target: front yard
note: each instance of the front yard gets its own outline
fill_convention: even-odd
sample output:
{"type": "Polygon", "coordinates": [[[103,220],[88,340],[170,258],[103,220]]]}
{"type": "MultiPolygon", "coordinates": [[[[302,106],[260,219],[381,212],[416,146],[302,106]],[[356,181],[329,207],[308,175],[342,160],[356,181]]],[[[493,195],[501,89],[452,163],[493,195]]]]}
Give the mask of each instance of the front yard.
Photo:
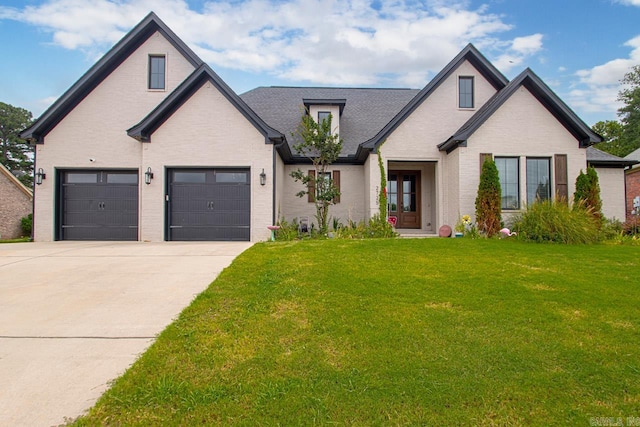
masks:
{"type": "Polygon", "coordinates": [[[359,241],[331,240],[257,244],[238,258],[158,339],[133,367],[121,377],[79,424],[236,425],[588,425],[602,421],[602,417],[640,417],[640,247],[595,245],[583,246],[530,244],[502,240],[440,239],[411,240],[394,239],[359,241]]]}

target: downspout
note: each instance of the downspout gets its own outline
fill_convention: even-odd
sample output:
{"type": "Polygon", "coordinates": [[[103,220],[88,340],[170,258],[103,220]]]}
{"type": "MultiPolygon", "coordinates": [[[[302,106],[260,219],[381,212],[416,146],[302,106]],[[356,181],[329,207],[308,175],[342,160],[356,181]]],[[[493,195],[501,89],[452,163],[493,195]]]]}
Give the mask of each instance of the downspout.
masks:
{"type": "Polygon", "coordinates": [[[36,169],[37,159],[37,144],[34,144],[33,147],[34,158],[33,165],[33,169],[32,192],[32,220],[31,241],[34,242],[35,232],[35,208],[36,186],[36,178],[35,176],[37,168],[36,169]]]}
{"type": "Polygon", "coordinates": [[[277,178],[276,169],[276,144],[274,143],[272,147],[272,177],[273,175],[272,182],[272,225],[276,225],[276,182],[277,178]]]}

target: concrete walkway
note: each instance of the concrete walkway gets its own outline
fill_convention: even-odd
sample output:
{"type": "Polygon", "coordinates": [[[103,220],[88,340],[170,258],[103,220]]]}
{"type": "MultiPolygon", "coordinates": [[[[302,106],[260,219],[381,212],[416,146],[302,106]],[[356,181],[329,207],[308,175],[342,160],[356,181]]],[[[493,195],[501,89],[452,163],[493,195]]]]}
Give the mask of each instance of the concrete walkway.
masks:
{"type": "Polygon", "coordinates": [[[57,425],[84,413],[108,387],[109,382],[124,372],[152,342],[155,336],[165,328],[236,256],[249,247],[252,243],[114,242],[54,242],[36,243],[0,244],[0,425],[48,426],[57,425]]]}

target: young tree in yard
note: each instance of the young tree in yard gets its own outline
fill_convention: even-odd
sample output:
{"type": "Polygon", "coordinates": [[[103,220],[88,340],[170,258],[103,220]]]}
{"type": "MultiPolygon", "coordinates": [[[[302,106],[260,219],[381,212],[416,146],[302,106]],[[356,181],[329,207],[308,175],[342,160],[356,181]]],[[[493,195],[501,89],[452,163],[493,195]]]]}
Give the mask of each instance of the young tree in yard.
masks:
{"type": "Polygon", "coordinates": [[[32,123],[32,113],[24,109],[0,102],[0,162],[16,175],[19,180],[28,187],[32,187],[33,177],[33,164],[32,149],[27,141],[19,138],[18,134],[32,123]]]}
{"type": "Polygon", "coordinates": [[[574,199],[574,208],[584,208],[588,210],[595,219],[597,224],[601,226],[603,217],[602,210],[602,202],[600,196],[600,190],[598,176],[596,170],[592,167],[588,167],[586,173],[580,172],[576,180],[574,199]]]}
{"type": "Polygon", "coordinates": [[[622,80],[624,87],[619,93],[618,100],[624,102],[625,105],[618,110],[618,114],[621,120],[622,125],[621,142],[625,147],[625,151],[620,155],[625,156],[636,149],[640,147],[640,65],[636,65],[626,74],[622,80]]]}
{"type": "Polygon", "coordinates": [[[488,159],[483,163],[477,197],[475,202],[476,212],[476,221],[478,226],[478,230],[485,233],[489,238],[498,233],[501,227],[501,190],[499,176],[497,168],[493,160],[488,159]]]}
{"type": "Polygon", "coordinates": [[[290,173],[296,182],[300,181],[306,188],[296,194],[299,198],[308,195],[315,205],[319,231],[324,234],[328,231],[329,208],[340,194],[338,187],[334,184],[329,171],[330,165],[337,160],[342,149],[343,140],[333,133],[331,128],[332,114],[319,123],[306,111],[302,116],[297,132],[292,135],[295,141],[293,147],[296,152],[310,160],[314,168],[313,173],[308,173],[299,169],[290,173]]]}

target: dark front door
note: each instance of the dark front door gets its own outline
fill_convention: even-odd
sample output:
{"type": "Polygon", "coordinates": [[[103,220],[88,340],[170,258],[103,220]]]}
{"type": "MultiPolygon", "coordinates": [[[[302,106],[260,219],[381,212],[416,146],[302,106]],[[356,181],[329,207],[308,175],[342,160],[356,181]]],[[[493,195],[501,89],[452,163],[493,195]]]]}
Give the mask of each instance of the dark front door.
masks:
{"type": "Polygon", "coordinates": [[[60,200],[59,239],[64,240],[138,240],[138,171],[100,170],[75,170],[61,172],[60,189],[60,200]]]}
{"type": "Polygon", "coordinates": [[[396,228],[421,228],[420,199],[420,171],[390,171],[388,179],[388,191],[389,215],[397,218],[396,228]]]}
{"type": "Polygon", "coordinates": [[[250,240],[250,176],[249,169],[220,169],[171,169],[168,174],[169,180],[168,210],[169,218],[168,240],[193,241],[197,240],[208,241],[250,240]]]}

